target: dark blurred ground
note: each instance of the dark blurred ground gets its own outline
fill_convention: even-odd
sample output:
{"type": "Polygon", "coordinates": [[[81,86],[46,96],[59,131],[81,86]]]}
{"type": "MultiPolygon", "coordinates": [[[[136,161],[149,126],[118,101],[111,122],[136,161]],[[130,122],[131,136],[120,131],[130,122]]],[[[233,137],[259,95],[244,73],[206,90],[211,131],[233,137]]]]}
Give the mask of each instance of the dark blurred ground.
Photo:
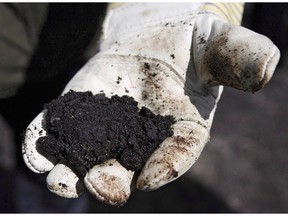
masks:
{"type": "MultiPolygon", "coordinates": [[[[99,20],[92,21],[89,15],[93,16],[95,11],[99,12],[99,7],[86,6],[72,5],[66,14],[60,14],[59,10],[65,6],[53,5],[54,9],[47,14],[58,21],[46,24],[41,35],[41,40],[29,67],[30,74],[40,73],[43,77],[52,70],[61,72],[64,77],[49,77],[36,84],[24,86],[21,93],[11,98],[0,101],[0,134],[2,143],[17,143],[18,161],[15,165],[17,172],[13,169],[9,170],[0,169],[0,182],[1,186],[0,197],[0,212],[100,212],[104,213],[119,212],[145,213],[154,212],[171,212],[175,213],[186,212],[222,213],[226,212],[255,213],[263,212],[268,213],[288,212],[288,123],[288,84],[288,42],[288,4],[278,3],[246,4],[243,25],[267,36],[279,47],[282,53],[281,61],[270,83],[261,90],[253,94],[241,92],[230,88],[225,88],[217,109],[211,133],[211,140],[204,149],[202,155],[190,171],[176,181],[163,187],[156,191],[147,193],[135,191],[126,205],[121,208],[115,208],[100,203],[87,194],[78,200],[69,200],[60,198],[47,191],[45,184],[45,175],[34,174],[25,167],[21,158],[19,145],[21,145],[22,133],[33,118],[41,111],[43,104],[59,95],[67,80],[86,62],[85,51],[93,42],[94,32],[85,33],[86,29],[90,30],[97,26],[99,20]],[[74,29],[73,25],[76,21],[83,29],[74,29]],[[47,33],[54,29],[57,34],[49,37],[47,33]]],[[[1,146],[0,156],[8,163],[8,167],[13,167],[13,147],[9,148],[1,146]]]]}
{"type": "Polygon", "coordinates": [[[230,208],[238,212],[288,212],[288,144],[288,124],[288,95],[287,97],[288,87],[287,66],[284,68],[279,68],[270,83],[260,91],[254,94],[249,94],[226,88],[218,106],[211,135],[211,140],[204,150],[199,160],[190,171],[191,177],[201,182],[204,187],[208,188],[216,194],[220,198],[224,199],[230,208]]]}

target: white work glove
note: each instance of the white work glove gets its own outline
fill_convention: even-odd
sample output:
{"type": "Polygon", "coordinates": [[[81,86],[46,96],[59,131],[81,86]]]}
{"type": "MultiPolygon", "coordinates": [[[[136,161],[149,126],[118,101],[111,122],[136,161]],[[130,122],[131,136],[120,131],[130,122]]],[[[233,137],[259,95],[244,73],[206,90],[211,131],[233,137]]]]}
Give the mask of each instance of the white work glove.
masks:
{"type": "Polygon", "coordinates": [[[113,159],[90,169],[83,180],[78,178],[69,167],[49,156],[43,155],[38,152],[36,146],[37,139],[46,134],[43,118],[45,110],[36,117],[28,127],[23,144],[23,157],[28,167],[33,171],[39,173],[50,172],[47,178],[48,188],[53,192],[64,197],[77,197],[86,189],[98,199],[112,205],[123,205],[128,199],[131,192],[134,188],[147,191],[156,189],[176,179],[186,172],[194,163],[200,155],[205,145],[209,140],[209,134],[216,107],[223,89],[223,85],[251,92],[257,91],[269,81],[279,60],[280,54],[276,46],[266,37],[239,26],[230,24],[214,14],[199,11],[201,4],[133,4],[118,8],[108,14],[104,23],[104,32],[100,52],[89,61],[72,79],[65,88],[63,94],[70,90],[79,91],[92,91],[93,95],[104,92],[109,98],[113,95],[130,95],[139,103],[139,107],[146,107],[156,114],[167,115],[172,115],[176,121],[172,126],[175,135],[166,139],[147,161],[141,172],[134,176],[134,172],[126,169],[113,159]]]}

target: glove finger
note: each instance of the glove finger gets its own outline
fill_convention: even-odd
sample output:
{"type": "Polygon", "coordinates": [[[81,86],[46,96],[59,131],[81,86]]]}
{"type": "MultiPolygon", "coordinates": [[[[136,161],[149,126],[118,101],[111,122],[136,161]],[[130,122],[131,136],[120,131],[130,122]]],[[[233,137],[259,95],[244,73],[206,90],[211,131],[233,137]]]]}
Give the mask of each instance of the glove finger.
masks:
{"type": "Polygon", "coordinates": [[[196,123],[187,121],[176,122],[173,126],[174,135],[164,140],[164,141],[160,146],[151,156],[146,163],[141,172],[138,178],[136,183],[136,187],[141,190],[148,191],[154,190],[170,182],[175,180],[187,171],[195,162],[201,153],[205,145],[208,141],[209,137],[209,132],[204,128],[200,126],[196,123]]]}
{"type": "Polygon", "coordinates": [[[27,167],[31,169],[33,172],[38,173],[43,173],[49,171],[53,168],[57,161],[57,159],[50,156],[45,156],[40,153],[37,148],[36,143],[38,139],[38,138],[42,137],[46,135],[45,127],[43,119],[46,112],[45,111],[45,110],[39,114],[29,125],[26,130],[25,135],[22,146],[22,153],[25,164],[26,163],[27,167]]]}
{"type": "Polygon", "coordinates": [[[83,179],[79,179],[79,177],[64,163],[61,163],[61,162],[54,166],[54,167],[49,173],[46,179],[48,189],[59,196],[67,198],[76,198],[80,196],[85,190],[83,179]]]}
{"type": "MultiPolygon", "coordinates": [[[[263,35],[254,32],[243,27],[229,24],[218,20],[212,24],[213,37],[202,39],[207,42],[202,46],[202,51],[197,52],[200,55],[195,55],[196,62],[200,63],[198,68],[205,77],[204,79],[204,83],[210,85],[223,85],[246,91],[254,92],[262,88],[271,78],[280,58],[280,52],[270,39],[263,35]],[[205,53],[202,56],[201,52],[205,53]]],[[[199,36],[202,33],[198,32],[199,36]]]]}
{"type": "Polygon", "coordinates": [[[114,159],[112,159],[107,161],[102,164],[94,166],[86,175],[84,179],[84,182],[88,191],[92,194],[99,200],[103,202],[111,205],[120,206],[126,203],[131,193],[131,184],[134,173],[133,171],[126,170],[121,164],[114,159]]]}

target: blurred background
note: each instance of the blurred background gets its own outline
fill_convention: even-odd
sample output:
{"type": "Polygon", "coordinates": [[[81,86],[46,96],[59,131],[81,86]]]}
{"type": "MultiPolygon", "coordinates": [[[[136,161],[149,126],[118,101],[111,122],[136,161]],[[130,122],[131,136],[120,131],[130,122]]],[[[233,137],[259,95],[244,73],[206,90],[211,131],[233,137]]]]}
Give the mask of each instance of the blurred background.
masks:
{"type": "Polygon", "coordinates": [[[280,62],[271,81],[261,90],[255,93],[246,93],[229,88],[225,88],[218,106],[211,132],[211,141],[206,145],[200,158],[186,174],[175,181],[153,192],[134,191],[127,204],[120,208],[111,207],[98,202],[87,193],[80,198],[72,200],[60,198],[47,190],[45,181],[46,175],[38,175],[31,172],[24,164],[21,153],[21,143],[25,129],[31,121],[42,109],[44,104],[58,96],[71,77],[84,65],[87,60],[97,52],[97,40],[100,34],[99,27],[105,15],[107,4],[53,3],[13,4],[0,4],[0,107],[0,212],[5,213],[88,213],[92,212],[123,213],[200,213],[284,213],[288,212],[288,107],[288,41],[288,3],[246,3],[242,25],[267,36],[277,45],[282,54],[280,62]],[[25,77],[21,72],[25,67],[25,77]]]}

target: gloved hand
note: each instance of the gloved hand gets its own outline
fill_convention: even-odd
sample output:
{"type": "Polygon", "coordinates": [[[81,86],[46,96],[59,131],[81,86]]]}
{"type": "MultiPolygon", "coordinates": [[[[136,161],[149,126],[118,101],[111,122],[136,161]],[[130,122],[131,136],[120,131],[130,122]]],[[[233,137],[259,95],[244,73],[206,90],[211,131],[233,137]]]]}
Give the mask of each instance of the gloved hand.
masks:
{"type": "Polygon", "coordinates": [[[201,10],[202,4],[167,4],[133,4],[118,8],[107,15],[104,25],[100,52],[89,61],[74,77],[67,85],[63,94],[72,89],[76,91],[91,91],[95,94],[103,92],[109,97],[113,95],[130,95],[139,103],[139,107],[144,106],[152,110],[155,114],[172,115],[176,121],[172,127],[174,135],[166,139],[152,155],[146,163],[140,174],[135,174],[121,166],[116,160],[112,159],[89,170],[84,179],[79,179],[67,165],[37,151],[36,140],[46,134],[43,118],[45,110],[36,117],[28,127],[23,144],[23,157],[28,167],[33,171],[39,173],[50,172],[47,177],[48,188],[53,192],[64,197],[78,197],[86,188],[98,199],[112,205],[122,205],[127,201],[132,190],[136,188],[147,191],[154,190],[178,178],[192,166],[200,155],[205,145],[209,140],[209,135],[216,107],[223,89],[223,85],[246,91],[253,92],[262,88],[271,78],[280,56],[279,50],[269,39],[252,31],[230,23],[214,13],[205,12],[201,10]]]}

